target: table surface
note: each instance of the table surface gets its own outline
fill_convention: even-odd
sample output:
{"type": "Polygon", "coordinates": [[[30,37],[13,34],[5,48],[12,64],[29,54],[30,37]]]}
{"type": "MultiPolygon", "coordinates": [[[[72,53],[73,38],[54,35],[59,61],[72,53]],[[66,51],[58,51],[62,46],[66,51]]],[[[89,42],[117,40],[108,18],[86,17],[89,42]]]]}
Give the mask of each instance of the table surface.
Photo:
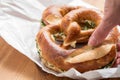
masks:
{"type": "MultiPolygon", "coordinates": [[[[68,78],[62,77],[61,79],[59,76],[59,78],[53,75],[47,73],[41,70],[41,68],[39,67],[33,62],[25,56],[23,55],[15,49],[8,44],[0,37],[0,80],[73,80],[68,78]]],[[[103,10],[104,2],[104,0],[84,0],[84,1],[89,3],[101,9],[102,10],[103,10]]],[[[118,79],[111,79],[114,80],[120,80],[120,78],[118,79]]]]}

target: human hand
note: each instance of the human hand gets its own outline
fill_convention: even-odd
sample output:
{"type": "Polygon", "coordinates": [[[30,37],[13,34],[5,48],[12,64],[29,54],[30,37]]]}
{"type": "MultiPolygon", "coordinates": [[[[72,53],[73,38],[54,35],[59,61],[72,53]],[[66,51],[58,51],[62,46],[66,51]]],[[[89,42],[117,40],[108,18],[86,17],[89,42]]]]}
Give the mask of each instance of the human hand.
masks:
{"type": "Polygon", "coordinates": [[[88,45],[92,46],[96,46],[100,44],[101,42],[102,44],[102,42],[106,37],[107,36],[114,26],[119,25],[120,25],[120,0],[106,0],[105,3],[104,12],[104,16],[102,22],[100,24],[93,33],[90,38],[88,42],[88,45]]]}
{"type": "Polygon", "coordinates": [[[115,64],[114,62],[113,67],[118,67],[116,66],[120,65],[120,43],[118,43],[117,46],[117,52],[118,50],[116,57],[115,64]]]}

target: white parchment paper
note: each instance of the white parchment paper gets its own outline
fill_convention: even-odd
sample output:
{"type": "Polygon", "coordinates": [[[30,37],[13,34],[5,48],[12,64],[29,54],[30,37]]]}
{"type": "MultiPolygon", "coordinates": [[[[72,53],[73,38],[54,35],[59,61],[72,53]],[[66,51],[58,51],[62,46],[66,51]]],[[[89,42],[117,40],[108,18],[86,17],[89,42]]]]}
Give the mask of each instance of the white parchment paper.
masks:
{"type": "Polygon", "coordinates": [[[120,66],[116,67],[118,68],[113,68],[97,70],[86,72],[81,74],[81,73],[72,68],[66,72],[62,73],[57,73],[51,70],[50,70],[43,65],[40,60],[36,49],[35,37],[40,28],[40,23],[41,15],[44,9],[48,6],[52,4],[61,4],[78,5],[85,6],[91,8],[96,8],[80,0],[44,0],[0,0],[0,36],[5,40],[12,46],[15,48],[23,54],[29,58],[34,62],[46,72],[50,73],[59,77],[64,77],[62,76],[69,77],[75,79],[83,79],[94,80],[103,78],[107,78],[120,77],[120,66]]]}

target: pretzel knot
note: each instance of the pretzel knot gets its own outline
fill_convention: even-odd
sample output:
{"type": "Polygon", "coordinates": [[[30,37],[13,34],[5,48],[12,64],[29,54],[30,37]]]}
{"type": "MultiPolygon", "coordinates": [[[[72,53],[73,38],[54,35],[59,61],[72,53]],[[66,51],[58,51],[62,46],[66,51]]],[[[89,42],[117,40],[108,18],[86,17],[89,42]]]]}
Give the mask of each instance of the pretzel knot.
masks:
{"type": "Polygon", "coordinates": [[[36,37],[37,46],[41,59],[41,60],[47,67],[59,72],[61,72],[69,70],[70,68],[74,68],[81,72],[90,71],[88,70],[93,70],[101,68],[106,65],[113,61],[116,55],[116,47],[115,43],[117,42],[118,36],[118,32],[116,28],[113,29],[102,44],[94,48],[87,45],[86,45],[89,38],[92,33],[101,21],[102,17],[102,13],[96,10],[85,8],[78,8],[80,9],[76,9],[69,12],[63,17],[62,18],[60,23],[56,24],[47,23],[45,27],[42,28],[39,32],[36,37]],[[77,45],[79,46],[76,46],[77,45]]]}
{"type": "Polygon", "coordinates": [[[64,31],[67,36],[65,40],[64,39],[64,44],[62,45],[66,46],[70,45],[72,43],[76,42],[80,43],[87,42],[90,36],[93,32],[94,30],[98,25],[101,21],[102,17],[101,12],[97,12],[97,10],[82,8],[81,9],[77,9],[70,12],[64,16],[61,23],[61,27],[63,31],[64,31]]]}

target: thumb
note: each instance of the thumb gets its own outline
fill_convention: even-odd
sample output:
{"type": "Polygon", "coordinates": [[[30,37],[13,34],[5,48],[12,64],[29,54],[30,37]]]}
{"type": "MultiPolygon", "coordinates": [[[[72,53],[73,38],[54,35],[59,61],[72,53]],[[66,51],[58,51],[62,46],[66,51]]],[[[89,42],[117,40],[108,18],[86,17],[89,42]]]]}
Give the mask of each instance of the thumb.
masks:
{"type": "Polygon", "coordinates": [[[111,30],[115,25],[112,23],[111,22],[109,19],[103,19],[102,21],[98,26],[89,39],[88,44],[88,45],[93,46],[97,46],[102,43],[103,39],[104,40],[111,30]]]}

